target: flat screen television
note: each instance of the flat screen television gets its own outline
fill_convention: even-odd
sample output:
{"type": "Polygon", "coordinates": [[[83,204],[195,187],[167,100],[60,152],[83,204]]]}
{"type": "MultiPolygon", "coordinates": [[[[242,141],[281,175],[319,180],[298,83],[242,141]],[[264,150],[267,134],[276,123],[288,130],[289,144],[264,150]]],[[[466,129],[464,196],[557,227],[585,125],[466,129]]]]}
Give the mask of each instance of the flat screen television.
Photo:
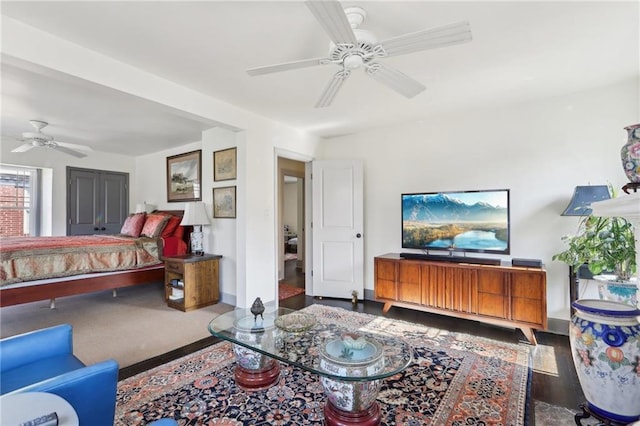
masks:
{"type": "Polygon", "coordinates": [[[401,195],[402,207],[402,248],[412,249],[433,250],[503,254],[510,254],[510,224],[509,189],[499,189],[497,190],[481,190],[413,193],[401,195]]]}

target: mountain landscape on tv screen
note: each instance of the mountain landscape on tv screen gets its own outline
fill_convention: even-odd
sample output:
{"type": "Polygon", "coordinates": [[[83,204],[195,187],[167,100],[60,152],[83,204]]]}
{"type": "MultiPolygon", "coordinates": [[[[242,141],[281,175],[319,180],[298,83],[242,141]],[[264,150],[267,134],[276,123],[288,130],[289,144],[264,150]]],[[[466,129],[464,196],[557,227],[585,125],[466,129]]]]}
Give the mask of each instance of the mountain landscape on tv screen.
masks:
{"type": "Polygon", "coordinates": [[[440,194],[427,194],[403,195],[402,199],[403,225],[403,247],[410,248],[445,248],[449,249],[492,250],[503,251],[508,250],[508,207],[495,206],[487,202],[479,201],[472,204],[465,203],[454,196],[438,193],[440,194]]]}
{"type": "Polygon", "coordinates": [[[485,202],[478,202],[472,205],[467,204],[451,196],[443,194],[421,194],[417,195],[408,195],[403,198],[403,208],[404,216],[402,220],[451,223],[456,222],[507,222],[507,207],[501,207],[493,206],[485,202]]]}

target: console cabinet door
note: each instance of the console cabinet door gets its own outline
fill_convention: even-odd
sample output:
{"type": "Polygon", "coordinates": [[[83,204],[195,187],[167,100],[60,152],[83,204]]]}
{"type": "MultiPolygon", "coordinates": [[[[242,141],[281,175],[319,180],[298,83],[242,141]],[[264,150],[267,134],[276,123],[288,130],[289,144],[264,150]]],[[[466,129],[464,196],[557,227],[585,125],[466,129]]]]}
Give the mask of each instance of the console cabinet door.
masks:
{"type": "Polygon", "coordinates": [[[462,268],[456,266],[431,264],[423,264],[421,272],[422,274],[422,304],[449,310],[455,311],[476,313],[477,307],[477,282],[475,273],[472,269],[462,268]]]}
{"type": "Polygon", "coordinates": [[[419,262],[405,261],[407,262],[399,262],[398,287],[398,300],[405,302],[419,304],[422,302],[421,279],[421,263],[419,262]]]}
{"type": "Polygon", "coordinates": [[[507,312],[508,306],[507,302],[509,297],[506,291],[507,289],[504,271],[498,270],[477,270],[478,282],[478,314],[501,318],[508,318],[507,312]]]}
{"type": "Polygon", "coordinates": [[[544,324],[546,318],[542,317],[546,309],[546,289],[545,274],[533,271],[510,272],[511,300],[511,311],[513,320],[537,324],[544,324]]]}
{"type": "Polygon", "coordinates": [[[477,275],[474,270],[467,268],[462,268],[450,267],[445,285],[447,293],[446,302],[447,309],[468,313],[477,313],[477,296],[478,292],[477,279],[477,275]]]}
{"type": "Polygon", "coordinates": [[[379,258],[375,258],[375,292],[376,298],[394,300],[398,300],[397,289],[397,268],[398,262],[394,260],[388,260],[379,258]]]}

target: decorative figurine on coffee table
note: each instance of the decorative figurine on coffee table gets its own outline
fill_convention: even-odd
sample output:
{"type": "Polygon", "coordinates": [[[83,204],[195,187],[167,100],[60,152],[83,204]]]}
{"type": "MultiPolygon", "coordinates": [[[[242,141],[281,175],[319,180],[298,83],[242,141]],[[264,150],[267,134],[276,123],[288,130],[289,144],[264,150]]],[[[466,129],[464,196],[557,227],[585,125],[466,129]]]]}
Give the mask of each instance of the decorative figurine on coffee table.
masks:
{"type": "Polygon", "coordinates": [[[250,309],[251,312],[254,316],[254,321],[257,321],[257,317],[259,314],[264,321],[263,313],[265,309],[263,302],[262,302],[260,297],[257,297],[253,303],[250,309]]]}

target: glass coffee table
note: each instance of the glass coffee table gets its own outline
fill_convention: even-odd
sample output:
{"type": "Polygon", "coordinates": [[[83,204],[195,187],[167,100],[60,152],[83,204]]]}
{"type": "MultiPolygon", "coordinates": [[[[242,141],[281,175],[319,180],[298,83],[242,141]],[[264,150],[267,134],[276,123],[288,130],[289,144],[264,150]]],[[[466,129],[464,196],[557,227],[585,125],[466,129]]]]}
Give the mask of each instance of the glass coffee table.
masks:
{"type": "Polygon", "coordinates": [[[234,374],[237,385],[246,391],[256,391],[268,388],[277,382],[280,374],[280,362],[297,367],[320,376],[327,399],[324,409],[326,425],[378,425],[382,417],[376,399],[383,379],[402,372],[412,361],[412,348],[403,340],[381,333],[362,332],[337,324],[318,321],[311,314],[285,308],[267,308],[263,314],[255,315],[248,309],[237,309],[218,316],[210,322],[208,328],[212,335],[233,343],[237,363],[234,374]]]}

